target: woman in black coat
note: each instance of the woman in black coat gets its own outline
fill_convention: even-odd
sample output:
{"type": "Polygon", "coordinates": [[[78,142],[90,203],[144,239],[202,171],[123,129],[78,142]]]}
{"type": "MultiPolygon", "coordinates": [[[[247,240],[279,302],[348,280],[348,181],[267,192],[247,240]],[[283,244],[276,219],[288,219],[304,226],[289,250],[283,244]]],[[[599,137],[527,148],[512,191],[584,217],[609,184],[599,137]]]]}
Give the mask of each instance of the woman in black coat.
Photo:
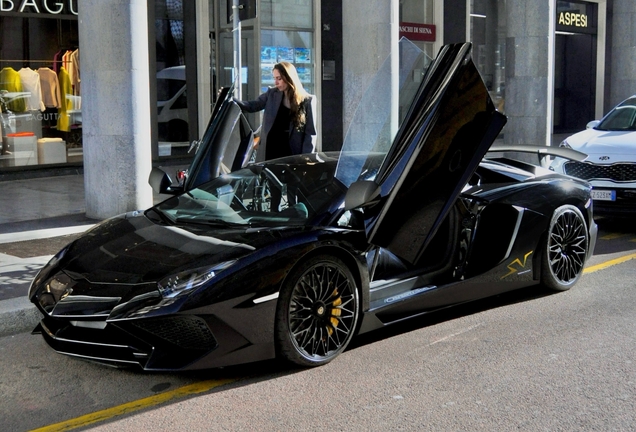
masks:
{"type": "Polygon", "coordinates": [[[236,101],[243,111],[252,112],[264,111],[261,134],[256,156],[256,162],[291,155],[314,152],[315,148],[315,140],[316,130],[313,116],[312,101],[313,97],[304,89],[294,66],[287,62],[281,62],[274,65],[273,72],[275,87],[270,88],[253,101],[236,101]]]}

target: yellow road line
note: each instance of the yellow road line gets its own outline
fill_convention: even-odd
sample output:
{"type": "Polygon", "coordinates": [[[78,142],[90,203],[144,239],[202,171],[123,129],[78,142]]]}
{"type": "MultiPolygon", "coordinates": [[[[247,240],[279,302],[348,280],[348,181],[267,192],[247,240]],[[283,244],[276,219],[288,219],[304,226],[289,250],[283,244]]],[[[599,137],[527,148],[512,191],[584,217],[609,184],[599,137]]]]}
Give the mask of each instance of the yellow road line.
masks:
{"type": "Polygon", "coordinates": [[[236,381],[238,379],[225,379],[221,380],[212,380],[204,381],[181,387],[174,390],[162,393],[110,408],[99,411],[51,425],[33,430],[32,432],[49,432],[68,431],[100,422],[161,404],[176,399],[205,392],[217,387],[236,381]]]}
{"type": "Polygon", "coordinates": [[[636,253],[624,256],[612,260],[606,261],[596,265],[589,267],[585,268],[583,272],[585,274],[594,272],[631,260],[636,258],[636,253]]]}
{"type": "MultiPolygon", "coordinates": [[[[68,431],[111,419],[115,417],[134,412],[161,404],[176,399],[205,392],[217,387],[237,381],[237,379],[225,379],[223,380],[210,380],[192,384],[177,389],[141,399],[135,401],[99,411],[55,424],[33,430],[30,432],[51,432],[68,431]]],[[[636,258],[636,253],[634,253],[598,264],[584,269],[584,274],[595,272],[636,258]]]]}
{"type": "Polygon", "coordinates": [[[619,238],[627,236],[625,235],[627,234],[616,233],[612,233],[610,234],[609,234],[599,237],[599,239],[604,240],[610,240],[619,238]]]}

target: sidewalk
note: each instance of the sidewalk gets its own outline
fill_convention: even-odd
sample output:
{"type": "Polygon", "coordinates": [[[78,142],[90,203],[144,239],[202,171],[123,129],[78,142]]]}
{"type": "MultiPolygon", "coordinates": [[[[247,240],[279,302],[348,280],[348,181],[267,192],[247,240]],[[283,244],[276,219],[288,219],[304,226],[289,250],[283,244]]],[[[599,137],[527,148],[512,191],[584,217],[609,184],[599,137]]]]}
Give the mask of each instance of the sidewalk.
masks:
{"type": "MultiPolygon", "coordinates": [[[[28,301],[27,294],[31,282],[39,270],[43,266],[61,249],[99,221],[88,219],[85,214],[84,182],[82,174],[69,175],[0,182],[0,337],[17,333],[31,331],[37,324],[42,316],[33,304],[28,301]]],[[[154,202],[161,201],[166,196],[154,195],[154,202]]]]}
{"type": "Polygon", "coordinates": [[[96,221],[87,219],[85,215],[83,174],[0,182],[1,191],[0,196],[0,336],[32,330],[40,319],[40,312],[27,300],[27,292],[31,281],[42,266],[58,251],[65,245],[93,225],[96,221]]]}

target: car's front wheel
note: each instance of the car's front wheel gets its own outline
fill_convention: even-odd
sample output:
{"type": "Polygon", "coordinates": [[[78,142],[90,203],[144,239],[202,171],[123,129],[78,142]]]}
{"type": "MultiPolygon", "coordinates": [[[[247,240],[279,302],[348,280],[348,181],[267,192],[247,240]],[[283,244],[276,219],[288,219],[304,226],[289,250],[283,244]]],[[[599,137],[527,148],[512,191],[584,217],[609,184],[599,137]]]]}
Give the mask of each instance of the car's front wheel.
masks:
{"type": "Polygon", "coordinates": [[[582,273],[588,251],[588,232],[585,220],[579,209],[571,205],[563,205],[555,210],[550,223],[543,256],[542,271],[542,283],[549,288],[560,291],[566,291],[577,282],[582,273]]]}
{"type": "Polygon", "coordinates": [[[346,348],[353,336],[358,322],[360,305],[359,295],[353,275],[344,262],[333,256],[322,255],[313,257],[302,263],[290,274],[280,293],[276,316],[276,341],[279,355],[291,362],[301,366],[317,366],[325,364],[332,360],[346,348]]]}

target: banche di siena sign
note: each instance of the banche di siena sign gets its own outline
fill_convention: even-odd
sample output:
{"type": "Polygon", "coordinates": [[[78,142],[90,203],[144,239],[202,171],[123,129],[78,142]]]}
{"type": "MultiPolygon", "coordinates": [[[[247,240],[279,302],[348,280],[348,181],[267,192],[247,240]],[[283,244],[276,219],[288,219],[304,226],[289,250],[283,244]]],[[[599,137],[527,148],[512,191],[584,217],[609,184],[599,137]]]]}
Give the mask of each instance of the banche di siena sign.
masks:
{"type": "Polygon", "coordinates": [[[78,15],[77,8],[77,0],[0,0],[0,12],[7,12],[35,14],[45,14],[60,15],[67,14],[78,15]]]}
{"type": "Polygon", "coordinates": [[[435,26],[436,25],[405,22],[401,22],[399,26],[399,36],[404,37],[410,40],[415,41],[421,41],[434,42],[436,39],[436,31],[435,26]]]}

